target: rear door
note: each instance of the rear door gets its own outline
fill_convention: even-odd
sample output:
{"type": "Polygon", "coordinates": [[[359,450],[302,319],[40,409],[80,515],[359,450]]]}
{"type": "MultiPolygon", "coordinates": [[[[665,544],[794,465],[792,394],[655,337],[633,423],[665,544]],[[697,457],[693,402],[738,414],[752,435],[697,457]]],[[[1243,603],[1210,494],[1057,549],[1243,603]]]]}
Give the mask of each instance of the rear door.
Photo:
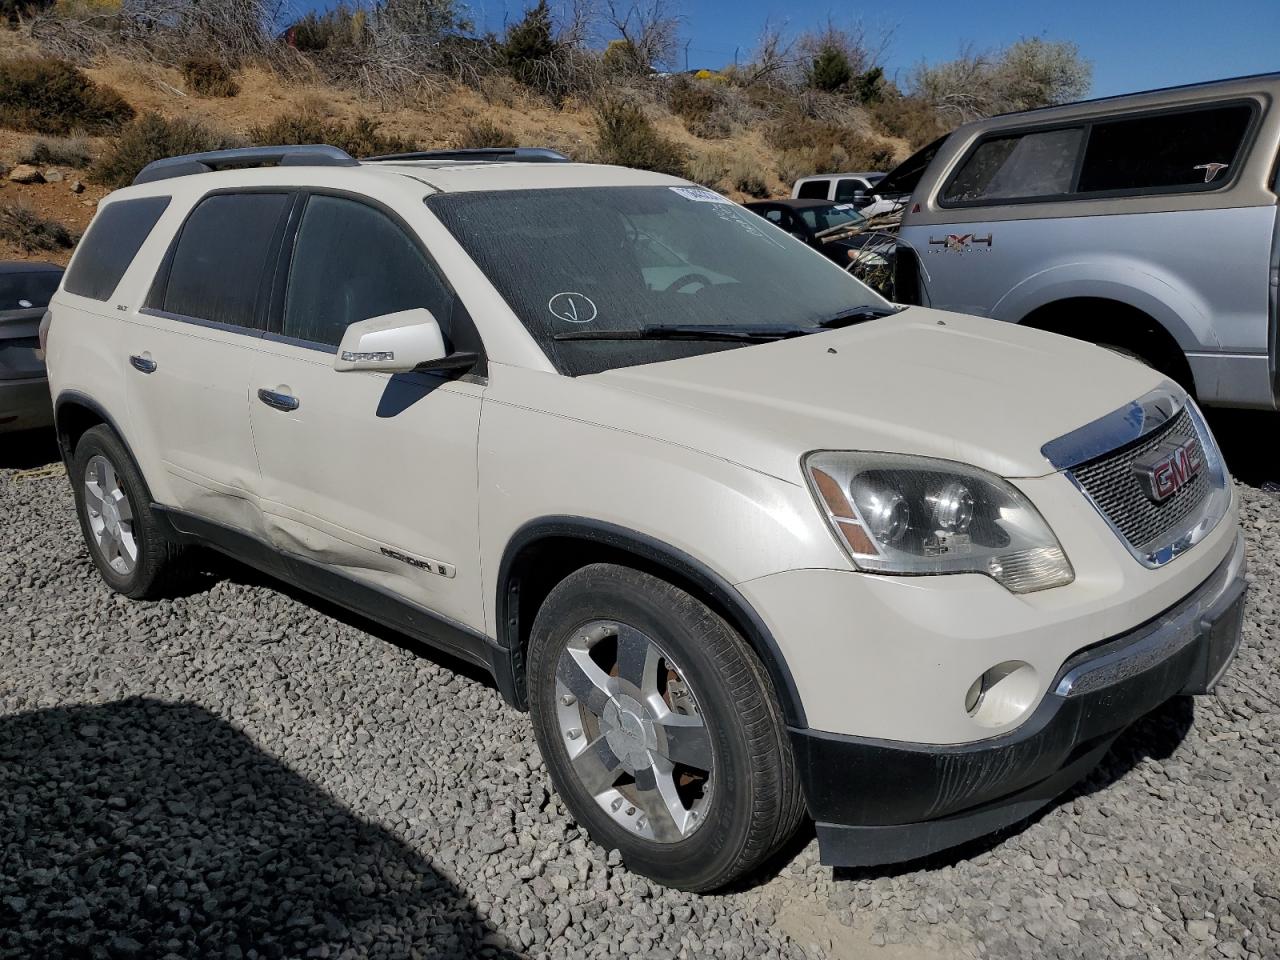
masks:
{"type": "Polygon", "coordinates": [[[251,422],[261,470],[262,507],[275,547],[394,593],[461,623],[483,630],[477,526],[477,447],[483,380],[418,373],[337,372],[332,368],[337,347],[349,323],[415,307],[427,307],[441,324],[447,342],[469,350],[478,346],[460,302],[416,234],[390,211],[361,198],[313,192],[299,210],[286,279],[276,292],[275,329],[264,339],[251,376],[251,422]]]}
{"type": "Polygon", "coordinates": [[[126,394],[133,426],[148,436],[162,465],[174,506],[247,532],[261,533],[262,526],[255,493],[259,472],[250,431],[247,391],[256,349],[265,330],[270,278],[294,194],[288,191],[216,192],[200,200],[179,230],[142,309],[128,315],[124,335],[128,361],[126,394]]]}

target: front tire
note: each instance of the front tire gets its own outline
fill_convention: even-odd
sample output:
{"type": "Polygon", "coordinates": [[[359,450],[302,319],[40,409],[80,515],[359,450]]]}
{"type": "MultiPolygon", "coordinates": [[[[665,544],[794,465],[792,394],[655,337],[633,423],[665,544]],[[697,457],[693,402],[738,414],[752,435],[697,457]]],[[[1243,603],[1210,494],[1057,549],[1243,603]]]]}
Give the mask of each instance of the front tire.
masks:
{"type": "Polygon", "coordinates": [[[106,425],[98,425],[86,431],[75,446],[70,472],[76,508],[83,536],[91,558],[106,583],[115,591],[135,599],[153,598],[162,595],[165,586],[176,571],[180,548],[166,537],[158,519],[151,509],[147,488],[132,458],[116,434],[106,425]]]}
{"type": "Polygon", "coordinates": [[[681,589],[648,574],[613,564],[593,564],[574,572],[552,590],[534,620],[529,651],[530,709],[538,742],[557,790],[572,814],[603,847],[619,850],[629,869],[670,887],[700,892],[723,887],[754,871],[794,833],[804,809],[785,725],[767,673],[739,635],[712,610],[681,589]]]}

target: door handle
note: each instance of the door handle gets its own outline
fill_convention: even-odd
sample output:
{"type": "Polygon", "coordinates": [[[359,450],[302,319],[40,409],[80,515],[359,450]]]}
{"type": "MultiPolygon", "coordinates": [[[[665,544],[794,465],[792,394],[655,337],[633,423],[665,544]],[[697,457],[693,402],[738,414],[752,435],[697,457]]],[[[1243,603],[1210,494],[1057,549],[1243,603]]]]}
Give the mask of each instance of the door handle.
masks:
{"type": "Polygon", "coordinates": [[[292,395],[262,388],[257,391],[258,398],[266,405],[282,411],[294,411],[300,406],[300,401],[292,395]]]}
{"type": "Polygon", "coordinates": [[[131,364],[137,371],[147,374],[154,373],[158,366],[156,362],[148,357],[139,355],[132,355],[128,358],[131,364]]]}

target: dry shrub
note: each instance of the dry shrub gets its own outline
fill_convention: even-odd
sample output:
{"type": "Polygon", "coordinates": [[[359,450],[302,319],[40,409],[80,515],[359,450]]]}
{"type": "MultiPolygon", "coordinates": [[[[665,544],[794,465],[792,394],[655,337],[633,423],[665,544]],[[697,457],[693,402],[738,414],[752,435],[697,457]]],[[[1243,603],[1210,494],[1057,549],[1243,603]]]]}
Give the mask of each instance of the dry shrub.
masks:
{"type": "Polygon", "coordinates": [[[169,120],[153,112],[148,112],[134,120],[114,139],[89,171],[89,180],[115,189],[130,184],[141,169],[154,160],[177,155],[225,148],[238,145],[238,141],[226,133],[212,129],[194,120],[184,118],[169,120]]]}
{"type": "Polygon", "coordinates": [[[642,169],[679,176],[685,176],[686,155],[681,147],[658,132],[639,105],[619,100],[603,101],[597,108],[596,119],[597,151],[601,162],[642,169]]]}
{"type": "Polygon", "coordinates": [[[907,141],[913,149],[921,147],[947,132],[951,128],[943,122],[936,107],[919,97],[905,96],[889,90],[880,100],[869,105],[872,114],[886,132],[907,141]]]}
{"type": "Polygon", "coordinates": [[[764,198],[769,196],[770,191],[767,183],[754,166],[749,162],[741,159],[734,162],[730,167],[727,177],[733,188],[754,198],[764,198]]]}
{"type": "Polygon", "coordinates": [[[78,129],[93,134],[113,131],[133,117],[134,111],[115,90],[95,83],[81,71],[66,61],[34,56],[24,56],[0,62],[0,126],[45,134],[64,135],[78,129]]]}
{"type": "Polygon", "coordinates": [[[723,150],[713,150],[706,153],[695,154],[687,161],[685,175],[692,181],[711,188],[719,188],[728,175],[731,163],[728,153],[723,150]]]}
{"type": "Polygon", "coordinates": [[[301,112],[296,114],[284,114],[267,124],[252,128],[249,133],[250,140],[261,145],[331,144],[356,157],[409,152],[418,148],[413,141],[382,133],[376,121],[367,116],[360,116],[350,123],[329,119],[312,112],[301,112]]]}
{"type": "Polygon", "coordinates": [[[765,131],[766,142],[780,151],[779,172],[785,180],[794,179],[786,174],[797,169],[809,168],[802,175],[858,170],[885,170],[893,165],[896,154],[890,145],[848,128],[790,113],[769,125],[765,131]]]}
{"type": "Polygon", "coordinates": [[[461,134],[459,148],[495,148],[516,147],[518,142],[513,132],[508,128],[498,125],[486,118],[466,124],[461,134]]]}
{"type": "Polygon", "coordinates": [[[19,154],[19,162],[36,165],[68,166],[78,169],[88,167],[93,159],[93,151],[87,139],[81,136],[42,138],[32,141],[19,154]]]}
{"type": "Polygon", "coordinates": [[[42,217],[27,203],[20,201],[14,204],[0,205],[0,241],[5,241],[25,252],[53,251],[72,248],[77,238],[60,222],[42,217]]]}
{"type": "Polygon", "coordinates": [[[226,64],[218,58],[207,56],[189,56],[182,62],[181,69],[187,89],[201,96],[227,98],[236,96],[239,92],[239,85],[226,64]]]}

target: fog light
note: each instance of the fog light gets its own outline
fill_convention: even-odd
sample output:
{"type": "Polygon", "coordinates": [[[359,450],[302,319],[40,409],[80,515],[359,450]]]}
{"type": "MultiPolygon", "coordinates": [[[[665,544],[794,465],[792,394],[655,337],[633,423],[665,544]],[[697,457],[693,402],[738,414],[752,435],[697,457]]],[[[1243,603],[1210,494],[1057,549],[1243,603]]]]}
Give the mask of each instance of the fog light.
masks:
{"type": "Polygon", "coordinates": [[[987,727],[1002,727],[1021,719],[1031,708],[1039,691],[1038,677],[1034,667],[1024,661],[1006,661],[992,667],[975,679],[965,694],[965,711],[978,723],[987,727]]]}

